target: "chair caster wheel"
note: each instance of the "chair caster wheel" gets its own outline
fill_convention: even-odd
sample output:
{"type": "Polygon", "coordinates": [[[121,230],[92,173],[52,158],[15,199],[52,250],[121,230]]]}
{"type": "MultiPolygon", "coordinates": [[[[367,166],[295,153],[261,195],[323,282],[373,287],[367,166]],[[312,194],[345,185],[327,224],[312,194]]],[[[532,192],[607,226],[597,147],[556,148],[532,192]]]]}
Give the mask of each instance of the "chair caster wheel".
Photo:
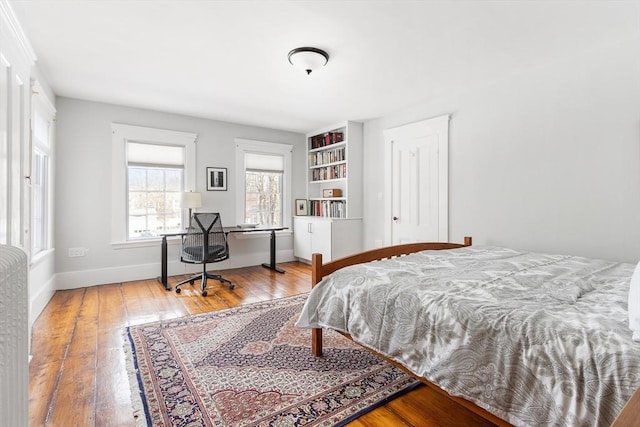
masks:
{"type": "Polygon", "coordinates": [[[191,286],[192,285],[194,284],[194,281],[193,280],[189,282],[191,286]]]}
{"type": "Polygon", "coordinates": [[[207,291],[205,290],[206,291],[202,291],[202,296],[205,297],[207,296],[207,291]]]}
{"type": "Polygon", "coordinates": [[[181,289],[180,288],[176,288],[176,293],[179,294],[181,293],[181,289]]]}
{"type": "Polygon", "coordinates": [[[235,285],[231,283],[228,285],[228,289],[230,290],[234,289],[235,285]]]}

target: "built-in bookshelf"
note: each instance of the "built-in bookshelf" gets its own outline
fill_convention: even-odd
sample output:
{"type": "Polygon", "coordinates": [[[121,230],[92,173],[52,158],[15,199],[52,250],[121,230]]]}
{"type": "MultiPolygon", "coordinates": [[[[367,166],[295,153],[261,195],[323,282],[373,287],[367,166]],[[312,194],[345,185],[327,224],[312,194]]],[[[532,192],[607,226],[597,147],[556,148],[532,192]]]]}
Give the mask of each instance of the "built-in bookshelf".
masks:
{"type": "Polygon", "coordinates": [[[310,262],[312,253],[322,253],[324,262],[359,252],[362,247],[362,201],[363,129],[361,123],[345,121],[307,134],[307,164],[308,180],[307,187],[308,211],[306,215],[296,216],[293,221],[294,241],[294,256],[303,261],[310,262]]]}
{"type": "Polygon", "coordinates": [[[361,217],[362,213],[362,124],[348,121],[336,125],[318,130],[307,135],[308,161],[308,185],[309,215],[313,216],[335,218],[350,218],[361,217]]]}

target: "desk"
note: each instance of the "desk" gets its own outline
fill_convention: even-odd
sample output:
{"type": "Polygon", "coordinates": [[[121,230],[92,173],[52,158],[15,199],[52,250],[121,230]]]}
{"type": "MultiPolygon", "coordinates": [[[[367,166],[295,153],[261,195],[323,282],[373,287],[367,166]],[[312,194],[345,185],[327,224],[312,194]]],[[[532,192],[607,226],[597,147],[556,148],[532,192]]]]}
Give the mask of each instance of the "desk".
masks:
{"type": "Polygon", "coordinates": [[[242,228],[235,226],[237,227],[223,228],[227,234],[232,233],[259,232],[270,231],[270,263],[262,263],[262,266],[270,269],[280,273],[285,273],[285,271],[276,266],[276,238],[275,231],[281,231],[287,229],[287,227],[266,227],[246,228],[242,228]]]}
{"type": "MultiPolygon", "coordinates": [[[[242,228],[236,226],[232,227],[223,227],[225,234],[236,233],[259,232],[270,232],[270,263],[263,263],[262,266],[280,273],[285,273],[285,271],[276,265],[276,231],[281,231],[287,229],[287,227],[268,227],[242,228]]],[[[171,286],[168,284],[167,261],[167,237],[182,236],[186,234],[186,231],[162,234],[161,247],[161,274],[159,280],[166,290],[171,290],[171,286]]]]}

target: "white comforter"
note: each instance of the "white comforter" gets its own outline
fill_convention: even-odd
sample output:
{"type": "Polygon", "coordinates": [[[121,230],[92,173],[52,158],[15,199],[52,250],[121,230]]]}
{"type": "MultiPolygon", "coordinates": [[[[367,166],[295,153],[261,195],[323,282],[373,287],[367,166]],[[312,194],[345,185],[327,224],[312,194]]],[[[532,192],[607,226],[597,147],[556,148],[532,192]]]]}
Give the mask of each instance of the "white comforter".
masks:
{"type": "Polygon", "coordinates": [[[312,291],[298,321],[297,326],[330,328],[351,334],[354,340],[393,359],[454,395],[462,396],[515,425],[610,425],[640,383],[640,344],[632,341],[627,318],[627,297],[633,265],[569,256],[525,253],[503,248],[473,246],[454,250],[421,252],[395,259],[356,265],[340,270],[325,278],[312,291]]]}

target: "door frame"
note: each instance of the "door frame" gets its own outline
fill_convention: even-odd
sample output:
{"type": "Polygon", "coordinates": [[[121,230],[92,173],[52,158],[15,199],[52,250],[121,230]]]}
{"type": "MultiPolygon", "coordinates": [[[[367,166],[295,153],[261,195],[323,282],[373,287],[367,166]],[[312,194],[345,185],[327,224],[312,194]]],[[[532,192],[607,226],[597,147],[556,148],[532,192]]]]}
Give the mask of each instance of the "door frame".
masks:
{"type": "Polygon", "coordinates": [[[392,239],[392,204],[393,196],[392,192],[393,162],[393,134],[401,130],[404,131],[418,130],[425,126],[430,126],[436,128],[438,133],[442,136],[438,140],[438,169],[439,183],[438,187],[439,201],[439,212],[438,241],[447,243],[449,239],[448,234],[448,167],[449,163],[448,158],[448,148],[449,144],[448,127],[450,115],[445,115],[384,130],[385,145],[384,150],[385,164],[384,201],[384,246],[391,245],[392,239]]]}

